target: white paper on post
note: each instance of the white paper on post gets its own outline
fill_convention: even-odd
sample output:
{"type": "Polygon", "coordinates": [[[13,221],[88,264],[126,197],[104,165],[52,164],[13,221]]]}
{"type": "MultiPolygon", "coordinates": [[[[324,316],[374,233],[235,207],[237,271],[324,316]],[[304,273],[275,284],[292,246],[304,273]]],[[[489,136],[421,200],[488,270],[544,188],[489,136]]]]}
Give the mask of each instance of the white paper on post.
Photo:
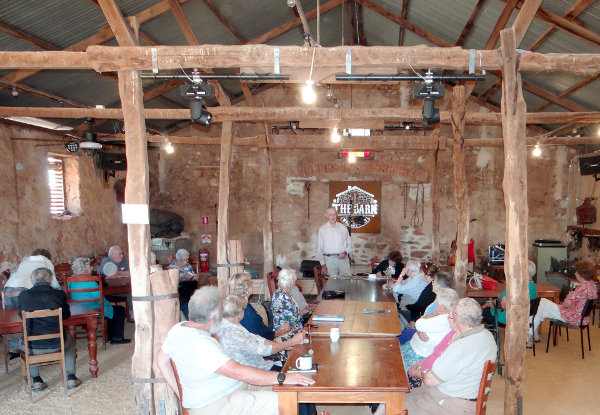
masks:
{"type": "Polygon", "coordinates": [[[122,222],[125,224],[149,224],[149,206],[146,204],[122,204],[122,222]]]}

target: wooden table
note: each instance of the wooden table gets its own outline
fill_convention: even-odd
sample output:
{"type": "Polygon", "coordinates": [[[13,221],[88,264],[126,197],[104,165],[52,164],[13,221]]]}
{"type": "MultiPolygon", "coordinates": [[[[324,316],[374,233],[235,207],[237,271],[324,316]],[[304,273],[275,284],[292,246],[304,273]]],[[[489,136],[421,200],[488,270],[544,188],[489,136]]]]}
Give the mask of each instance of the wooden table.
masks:
{"type": "Polygon", "coordinates": [[[105,279],[103,285],[103,295],[116,295],[131,294],[131,277],[122,277],[120,278],[113,278],[105,279]]]}
{"type": "MultiPolygon", "coordinates": [[[[87,330],[88,338],[88,351],[90,359],[89,364],[92,378],[97,378],[98,369],[97,352],[96,331],[98,323],[97,318],[100,310],[87,308],[80,304],[70,304],[71,317],[63,321],[63,323],[69,333],[75,337],[75,327],[81,325],[85,325],[87,330]]],[[[0,335],[22,332],[22,321],[18,314],[18,309],[0,309],[0,335]]]]}
{"type": "Polygon", "coordinates": [[[322,291],[333,290],[341,290],[345,291],[345,300],[354,301],[371,301],[375,302],[379,301],[396,302],[392,291],[385,290],[382,286],[386,283],[386,279],[370,280],[366,277],[342,277],[337,279],[329,278],[327,281],[322,291]]]}
{"type": "Polygon", "coordinates": [[[401,333],[401,329],[395,302],[381,302],[359,301],[337,300],[323,300],[318,303],[313,315],[307,323],[319,326],[310,330],[313,335],[318,337],[329,336],[331,328],[336,327],[340,328],[340,336],[345,337],[382,337],[397,336],[401,333]],[[328,314],[339,315],[343,314],[345,318],[344,322],[333,322],[317,321],[313,323],[313,318],[315,314],[328,314]],[[375,310],[389,310],[390,314],[363,314],[364,308],[375,310]]]}
{"type": "MultiPolygon", "coordinates": [[[[405,406],[405,393],[410,390],[403,363],[398,341],[395,337],[385,337],[381,338],[342,338],[335,343],[323,338],[312,339],[313,363],[319,364],[317,374],[311,374],[316,381],[315,386],[277,385],[272,389],[278,393],[280,415],[298,414],[298,402],[317,403],[363,403],[384,402],[386,406],[386,414],[401,414],[405,406]]],[[[294,346],[284,367],[286,373],[289,365],[294,365],[299,355],[308,352],[308,344],[294,346]]]]}
{"type": "MultiPolygon", "coordinates": [[[[546,284],[536,284],[537,296],[543,298],[547,298],[558,304],[559,304],[559,300],[560,290],[556,287],[552,285],[546,284]]],[[[473,298],[477,297],[490,298],[497,298],[502,292],[505,288],[505,284],[499,283],[496,289],[492,290],[485,290],[483,289],[479,290],[470,288],[467,284],[467,296],[473,298]]]]}

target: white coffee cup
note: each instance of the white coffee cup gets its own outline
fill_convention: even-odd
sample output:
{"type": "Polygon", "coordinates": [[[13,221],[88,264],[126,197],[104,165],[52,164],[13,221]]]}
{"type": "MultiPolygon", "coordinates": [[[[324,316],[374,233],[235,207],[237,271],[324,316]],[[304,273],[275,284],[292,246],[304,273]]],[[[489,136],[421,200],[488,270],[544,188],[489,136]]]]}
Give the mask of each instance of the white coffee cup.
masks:
{"type": "Polygon", "coordinates": [[[338,328],[331,328],[330,334],[330,338],[333,342],[337,342],[339,340],[340,336],[340,329],[338,328]]]}
{"type": "Polygon", "coordinates": [[[312,355],[308,354],[303,354],[297,359],[296,360],[296,368],[300,370],[310,370],[312,367],[312,355]]]}
{"type": "Polygon", "coordinates": [[[368,277],[368,279],[373,280],[375,280],[377,278],[376,274],[369,274],[368,277]]]}

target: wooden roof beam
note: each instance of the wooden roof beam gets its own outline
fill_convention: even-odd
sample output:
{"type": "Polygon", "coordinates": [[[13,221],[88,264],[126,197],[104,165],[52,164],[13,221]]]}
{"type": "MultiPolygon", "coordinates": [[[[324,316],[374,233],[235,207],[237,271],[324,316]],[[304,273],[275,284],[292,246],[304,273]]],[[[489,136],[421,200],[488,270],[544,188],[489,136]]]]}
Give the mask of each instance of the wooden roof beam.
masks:
{"type": "Polygon", "coordinates": [[[245,39],[239,34],[221,13],[217,7],[213,3],[211,0],[202,0],[205,4],[223,25],[232,35],[233,37],[237,39],[239,43],[246,43],[245,39]]]}
{"type": "Polygon", "coordinates": [[[124,46],[136,46],[139,44],[136,37],[129,26],[126,22],[120,10],[113,0],[98,0],[98,3],[110,26],[119,45],[124,46]]]}
{"type": "MultiPolygon", "coordinates": [[[[402,9],[401,8],[400,18],[406,20],[407,11],[408,7],[408,0],[403,0],[402,9]]],[[[405,30],[404,26],[400,26],[399,29],[398,46],[403,46],[403,42],[405,30]]],[[[479,0],[482,1],[484,0],[479,0]]]]}
{"type": "Polygon", "coordinates": [[[531,23],[535,15],[541,4],[542,0],[525,0],[512,26],[515,31],[515,37],[517,48],[521,42],[531,23]]]}
{"type": "Polygon", "coordinates": [[[475,6],[461,33],[456,41],[455,46],[462,46],[463,42],[472,29],[474,25],[474,21],[479,11],[485,0],[478,0],[478,2],[475,6]]]}
{"type": "MultiPolygon", "coordinates": [[[[354,120],[358,119],[375,120],[421,122],[422,118],[422,112],[421,108],[415,109],[385,108],[360,108],[346,109],[324,108],[284,107],[219,107],[206,108],[213,114],[213,122],[255,122],[259,121],[272,122],[279,122],[309,120],[354,120]]],[[[121,108],[62,108],[40,107],[0,107],[0,116],[32,116],[46,118],[80,118],[91,117],[101,119],[123,119],[121,108]]],[[[538,113],[528,113],[526,119],[528,124],[545,124],[575,122],[582,123],[595,123],[600,122],[600,112],[542,112],[538,113]]],[[[146,119],[189,119],[189,109],[145,108],[145,115],[146,119]]],[[[498,125],[501,120],[501,113],[475,112],[466,112],[465,119],[468,124],[481,125],[487,124],[498,125]]],[[[450,111],[441,110],[440,113],[441,123],[450,123],[450,111]]]]}
{"type": "MultiPolygon", "coordinates": [[[[597,0],[579,0],[569,8],[562,17],[569,20],[573,20],[580,14],[584,11],[592,4],[597,0]]],[[[530,46],[530,50],[534,50],[538,48],[554,31],[557,27],[555,25],[551,25],[549,29],[543,34],[530,46]]]]}
{"type": "MultiPolygon", "coordinates": [[[[563,98],[571,94],[600,78],[600,74],[587,78],[577,83],[566,90],[558,94],[556,98],[563,98]]],[[[547,102],[532,110],[532,112],[539,112],[543,110],[552,104],[552,102],[547,102]]]]}
{"type": "Polygon", "coordinates": [[[517,4],[518,0],[505,0],[506,3],[497,21],[495,26],[492,31],[483,49],[491,49],[495,48],[497,42],[500,36],[500,31],[504,29],[511,15],[517,4]]]}
{"type": "Polygon", "coordinates": [[[0,31],[10,36],[14,37],[30,44],[39,48],[43,50],[60,50],[57,46],[47,41],[34,36],[21,30],[0,21],[0,31]]]}

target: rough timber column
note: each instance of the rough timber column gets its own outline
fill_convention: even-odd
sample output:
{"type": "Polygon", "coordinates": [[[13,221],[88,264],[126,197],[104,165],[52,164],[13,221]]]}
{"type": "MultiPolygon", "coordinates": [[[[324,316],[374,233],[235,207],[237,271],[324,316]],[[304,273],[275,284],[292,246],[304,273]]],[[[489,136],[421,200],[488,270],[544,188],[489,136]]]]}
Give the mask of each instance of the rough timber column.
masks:
{"type": "MultiPolygon", "coordinates": [[[[119,91],[124,115],[124,119],[127,166],[125,197],[125,204],[136,204],[149,205],[149,181],[146,132],[143,103],[143,92],[139,73],[135,71],[120,71],[118,76],[119,80],[119,91]]],[[[135,340],[135,350],[132,360],[132,370],[134,379],[149,379],[153,378],[151,363],[153,359],[153,337],[152,304],[147,301],[133,301],[133,307],[136,321],[135,340]]],[[[151,295],[148,273],[150,242],[149,224],[128,224],[128,246],[132,291],[134,297],[151,295]]],[[[135,383],[134,393],[136,402],[136,414],[146,414],[151,412],[153,407],[152,384],[148,383],[135,383]]]]}
{"type": "Polygon", "coordinates": [[[221,294],[227,293],[227,287],[229,276],[229,267],[219,266],[229,264],[227,256],[228,226],[228,211],[230,180],[230,165],[232,150],[232,122],[224,122],[222,126],[221,145],[219,183],[218,226],[217,257],[217,271],[219,290],[221,294]]]}
{"type": "Polygon", "coordinates": [[[507,302],[507,321],[505,333],[504,352],[506,365],[505,378],[505,414],[510,415],[523,413],[522,384],[524,377],[524,360],[527,335],[529,302],[528,283],[528,273],[527,224],[528,220],[527,187],[525,125],[526,107],[522,92],[521,77],[517,70],[517,60],[515,30],[512,28],[501,31],[500,37],[503,68],[501,111],[504,146],[504,174],[503,187],[506,212],[506,228],[505,233],[506,249],[504,267],[506,278],[507,302]]]}
{"type": "Polygon", "coordinates": [[[465,91],[465,85],[458,85],[453,88],[451,122],[454,139],[453,153],[454,179],[454,195],[457,214],[457,240],[456,261],[454,271],[454,288],[461,297],[465,296],[466,290],[467,260],[467,249],[469,233],[469,216],[470,212],[467,188],[466,176],[464,160],[464,138],[466,106],[465,91]]]}

